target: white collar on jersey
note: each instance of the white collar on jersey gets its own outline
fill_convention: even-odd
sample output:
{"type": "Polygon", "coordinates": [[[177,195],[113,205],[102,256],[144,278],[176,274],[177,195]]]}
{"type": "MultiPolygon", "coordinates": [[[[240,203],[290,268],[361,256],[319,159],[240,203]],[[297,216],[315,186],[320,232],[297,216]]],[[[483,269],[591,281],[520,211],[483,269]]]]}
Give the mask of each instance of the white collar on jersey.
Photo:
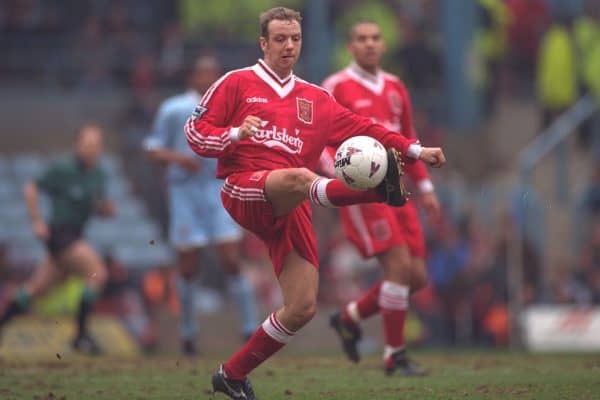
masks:
{"type": "Polygon", "coordinates": [[[381,70],[377,68],[376,74],[373,74],[365,70],[353,61],[346,69],[346,71],[351,78],[366,88],[372,91],[379,96],[383,92],[384,86],[384,76],[381,70]]]}
{"type": "Polygon", "coordinates": [[[295,77],[292,73],[284,79],[279,78],[279,76],[260,58],[257,63],[251,69],[266,83],[282,98],[286,96],[291,92],[294,87],[295,81],[295,77]]]}

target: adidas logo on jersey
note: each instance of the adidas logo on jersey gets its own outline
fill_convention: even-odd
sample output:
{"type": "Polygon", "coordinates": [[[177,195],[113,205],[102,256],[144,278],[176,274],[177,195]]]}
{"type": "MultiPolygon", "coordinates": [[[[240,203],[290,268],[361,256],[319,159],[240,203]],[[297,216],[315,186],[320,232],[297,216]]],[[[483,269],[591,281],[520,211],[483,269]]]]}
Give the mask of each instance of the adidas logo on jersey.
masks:
{"type": "Polygon", "coordinates": [[[268,103],[268,99],[263,97],[250,97],[246,98],[246,103],[268,103]]]}

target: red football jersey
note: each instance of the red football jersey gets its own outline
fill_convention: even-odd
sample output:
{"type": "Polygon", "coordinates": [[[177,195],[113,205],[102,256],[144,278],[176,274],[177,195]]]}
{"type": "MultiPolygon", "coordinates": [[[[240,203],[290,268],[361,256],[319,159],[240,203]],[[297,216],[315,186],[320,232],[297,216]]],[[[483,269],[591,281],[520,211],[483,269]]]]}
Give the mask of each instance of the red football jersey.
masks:
{"type": "MultiPolygon", "coordinates": [[[[339,103],[356,113],[367,117],[393,131],[398,132],[415,142],[416,136],[412,120],[412,106],[408,92],[403,83],[395,76],[380,70],[376,75],[367,72],[354,63],[327,78],[323,83],[323,87],[331,93],[339,103]]],[[[427,170],[423,161],[406,165],[407,176],[425,190],[425,186],[431,186],[427,170]]],[[[334,148],[328,152],[333,156],[336,148],[334,148]]]]}
{"type": "Polygon", "coordinates": [[[205,94],[185,126],[186,138],[192,149],[201,156],[218,158],[217,177],[224,178],[233,173],[240,172],[296,167],[306,167],[314,171],[325,145],[337,148],[347,138],[361,134],[374,137],[387,147],[394,147],[406,155],[413,141],[376,123],[371,119],[356,114],[341,105],[323,88],[309,83],[291,74],[286,80],[280,78],[260,59],[254,66],[229,72],[213,84],[205,94]],[[250,138],[238,140],[238,128],[248,115],[260,117],[264,125],[250,138]]]}

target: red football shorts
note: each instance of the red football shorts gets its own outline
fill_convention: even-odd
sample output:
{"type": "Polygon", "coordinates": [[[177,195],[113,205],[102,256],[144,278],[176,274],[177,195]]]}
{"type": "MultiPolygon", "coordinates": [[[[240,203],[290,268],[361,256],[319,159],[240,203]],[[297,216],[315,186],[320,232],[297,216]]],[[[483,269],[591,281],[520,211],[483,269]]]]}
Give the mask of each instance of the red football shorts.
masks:
{"type": "Polygon", "coordinates": [[[347,237],[359,250],[365,258],[379,254],[396,246],[408,246],[411,256],[425,258],[425,241],[417,210],[413,202],[409,201],[404,207],[393,207],[379,203],[373,203],[349,206],[340,209],[341,220],[347,237]]]}
{"type": "Polygon", "coordinates": [[[271,203],[267,200],[265,192],[265,181],[270,171],[262,171],[246,172],[229,175],[226,180],[221,191],[221,197],[224,207],[237,223],[255,234],[266,244],[277,278],[280,275],[285,258],[292,250],[296,250],[301,256],[318,268],[318,259],[316,241],[312,225],[312,212],[309,202],[305,201],[288,214],[281,217],[275,217],[271,203]]]}

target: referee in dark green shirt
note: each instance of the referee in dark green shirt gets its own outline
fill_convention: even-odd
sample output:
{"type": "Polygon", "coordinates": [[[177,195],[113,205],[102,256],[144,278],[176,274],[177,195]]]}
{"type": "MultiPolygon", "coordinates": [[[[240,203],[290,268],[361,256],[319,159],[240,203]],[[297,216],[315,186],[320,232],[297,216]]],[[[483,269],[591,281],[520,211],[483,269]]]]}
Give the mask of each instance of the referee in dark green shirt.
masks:
{"type": "Polygon", "coordinates": [[[115,211],[114,204],[105,199],[105,176],[98,164],[103,148],[103,134],[101,128],[94,124],[85,124],[77,133],[74,155],[66,159],[53,164],[36,180],[25,184],[24,196],[31,219],[33,232],[39,239],[45,242],[49,254],[42,264],[38,266],[30,279],[16,291],[13,299],[0,319],[0,328],[14,316],[26,312],[32,298],[42,293],[56,281],[62,278],[71,270],[80,274],[86,283],[77,314],[77,334],[72,344],[75,349],[90,354],[100,353],[100,348],[87,330],[87,322],[93,303],[100,292],[107,278],[106,268],[100,256],[82,237],[84,225],[95,212],[105,216],[112,216],[115,211]],[[50,199],[52,212],[49,221],[43,220],[38,207],[39,189],[47,194],[50,199]]]}

